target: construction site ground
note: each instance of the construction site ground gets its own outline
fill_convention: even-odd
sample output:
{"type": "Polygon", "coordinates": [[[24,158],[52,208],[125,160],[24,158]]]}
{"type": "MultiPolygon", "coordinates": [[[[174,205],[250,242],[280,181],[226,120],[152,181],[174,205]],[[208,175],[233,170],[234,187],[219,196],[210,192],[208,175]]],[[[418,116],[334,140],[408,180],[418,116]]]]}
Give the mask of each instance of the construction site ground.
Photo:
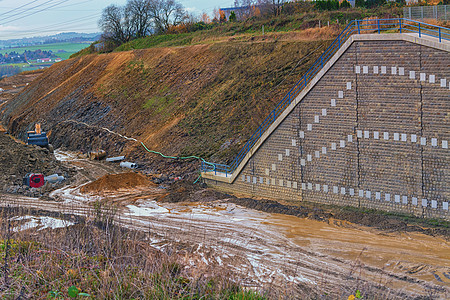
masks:
{"type": "Polygon", "coordinates": [[[150,233],[150,245],[162,251],[169,248],[184,253],[184,263],[194,273],[207,275],[221,269],[226,270],[242,285],[253,288],[269,287],[289,291],[290,296],[301,295],[305,288],[329,291],[354,286],[370,291],[384,298],[404,298],[433,295],[443,299],[450,295],[450,236],[446,227],[427,228],[396,219],[390,216],[331,208],[304,206],[287,206],[274,201],[239,198],[213,191],[188,179],[175,180],[165,174],[146,174],[119,167],[117,163],[90,160],[83,154],[57,150],[54,155],[36,147],[23,145],[3,133],[0,137],[3,152],[23,159],[8,159],[9,164],[1,163],[2,181],[1,206],[29,208],[31,217],[23,221],[17,230],[39,230],[46,226],[39,216],[51,215],[66,226],[72,226],[79,218],[92,219],[99,205],[106,210],[114,207],[116,222],[124,227],[150,233]],[[4,187],[18,185],[17,181],[24,171],[19,166],[33,168],[49,173],[66,171],[67,183],[51,187],[36,197],[29,197],[22,191],[8,191],[4,187]],[[63,216],[72,216],[71,222],[63,221],[63,216]]]}

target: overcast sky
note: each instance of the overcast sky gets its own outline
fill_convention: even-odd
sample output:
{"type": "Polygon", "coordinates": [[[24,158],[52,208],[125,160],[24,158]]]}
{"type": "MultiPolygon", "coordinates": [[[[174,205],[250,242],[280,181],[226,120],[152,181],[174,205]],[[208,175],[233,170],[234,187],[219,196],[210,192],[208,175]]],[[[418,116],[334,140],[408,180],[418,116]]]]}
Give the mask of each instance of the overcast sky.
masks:
{"type": "MultiPolygon", "coordinates": [[[[0,40],[37,36],[50,35],[62,32],[82,32],[91,33],[100,31],[97,25],[102,9],[111,4],[123,5],[127,0],[0,0],[0,40]]],[[[196,15],[205,12],[211,15],[214,8],[233,6],[234,0],[179,0],[188,11],[196,15]]]]}

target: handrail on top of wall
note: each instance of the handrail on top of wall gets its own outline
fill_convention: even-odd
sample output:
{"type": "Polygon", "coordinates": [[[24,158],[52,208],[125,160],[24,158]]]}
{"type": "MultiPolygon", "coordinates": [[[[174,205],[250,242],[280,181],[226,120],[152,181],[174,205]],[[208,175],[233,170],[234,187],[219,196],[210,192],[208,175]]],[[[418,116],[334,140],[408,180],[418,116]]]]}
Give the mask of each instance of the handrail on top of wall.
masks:
{"type": "Polygon", "coordinates": [[[395,19],[376,19],[354,20],[347,25],[344,29],[308,70],[283,98],[263,121],[242,148],[234,159],[229,165],[214,163],[201,163],[201,172],[214,172],[214,174],[220,173],[227,177],[231,175],[257,141],[284,110],[300,93],[311,81],[315,76],[341,47],[352,34],[375,33],[391,33],[395,32],[404,33],[417,33],[419,37],[426,36],[437,37],[440,43],[444,40],[450,41],[450,28],[443,27],[403,18],[395,19]]]}

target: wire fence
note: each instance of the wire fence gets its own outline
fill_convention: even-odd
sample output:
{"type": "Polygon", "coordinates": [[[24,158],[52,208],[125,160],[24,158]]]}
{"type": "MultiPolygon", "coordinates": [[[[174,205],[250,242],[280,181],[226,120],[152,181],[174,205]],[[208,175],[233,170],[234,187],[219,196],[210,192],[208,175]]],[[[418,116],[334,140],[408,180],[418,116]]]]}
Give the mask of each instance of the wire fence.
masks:
{"type": "Polygon", "coordinates": [[[403,17],[409,19],[418,20],[431,19],[447,21],[450,21],[450,5],[438,5],[436,6],[428,6],[406,7],[403,8],[403,17]]]}

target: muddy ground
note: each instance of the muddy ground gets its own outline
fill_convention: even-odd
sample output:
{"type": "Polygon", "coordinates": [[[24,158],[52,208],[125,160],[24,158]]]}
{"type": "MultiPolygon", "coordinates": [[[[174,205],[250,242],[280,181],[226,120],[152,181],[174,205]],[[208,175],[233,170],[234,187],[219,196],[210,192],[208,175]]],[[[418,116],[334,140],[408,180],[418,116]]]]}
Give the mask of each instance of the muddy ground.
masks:
{"type": "MultiPolygon", "coordinates": [[[[197,184],[193,184],[199,175],[193,170],[192,161],[187,162],[171,159],[165,159],[162,168],[154,169],[154,164],[163,159],[157,155],[153,155],[156,159],[147,165],[144,160],[139,160],[139,168],[141,173],[148,174],[148,180],[166,192],[158,196],[158,201],[172,203],[189,201],[194,202],[211,202],[225,199],[229,202],[248,208],[264,212],[282,214],[326,222],[334,222],[338,220],[388,231],[411,232],[418,232],[434,236],[439,235],[450,240],[450,230],[448,222],[441,222],[443,226],[434,226],[425,219],[418,218],[352,208],[333,207],[304,202],[299,205],[289,205],[266,199],[241,198],[219,192],[208,188],[199,180],[197,184]]],[[[26,145],[6,134],[0,134],[0,148],[3,154],[3,158],[0,162],[0,187],[3,192],[47,199],[51,191],[74,182],[78,178],[78,184],[97,180],[81,188],[81,192],[104,191],[113,191],[122,188],[132,188],[145,183],[146,176],[127,172],[129,169],[119,168],[118,164],[98,161],[89,163],[98,165],[92,174],[86,171],[86,155],[76,154],[77,160],[72,161],[71,165],[57,160],[54,155],[45,148],[37,146],[26,145]],[[56,173],[65,177],[65,182],[57,184],[47,184],[41,188],[30,188],[22,184],[22,178],[28,173],[42,173],[46,176],[56,173]],[[99,181],[100,176],[107,176],[99,181]],[[118,173],[125,173],[120,175],[113,175],[118,173]]]]}
{"type": "Polygon", "coordinates": [[[344,296],[352,292],[347,288],[358,283],[366,285],[366,292],[393,298],[415,298],[433,291],[445,298],[450,284],[448,263],[449,239],[448,226],[433,227],[424,220],[410,218],[409,223],[397,216],[392,216],[370,211],[320,206],[304,203],[299,206],[286,205],[274,201],[239,198],[210,189],[201,184],[193,184],[197,174],[188,171],[192,167],[183,167],[187,162],[169,159],[165,162],[170,167],[168,172],[151,173],[156,170],[146,165],[144,161],[140,163],[140,174],[104,161],[91,161],[81,154],[55,150],[58,160],[46,150],[21,144],[6,135],[0,135],[0,145],[9,156],[0,162],[3,186],[15,186],[23,173],[32,167],[37,172],[66,172],[67,180],[63,186],[56,187],[44,197],[25,197],[26,192],[12,191],[0,195],[1,206],[15,206],[31,209],[27,214],[48,216],[78,222],[80,216],[88,220],[94,219],[99,203],[104,207],[116,206],[117,222],[124,227],[151,233],[150,245],[162,251],[180,251],[186,254],[186,264],[192,266],[192,272],[202,272],[208,274],[219,268],[233,273],[241,284],[251,287],[273,286],[281,290],[285,287],[293,298],[312,286],[321,291],[328,291],[338,286],[344,296]]]}

